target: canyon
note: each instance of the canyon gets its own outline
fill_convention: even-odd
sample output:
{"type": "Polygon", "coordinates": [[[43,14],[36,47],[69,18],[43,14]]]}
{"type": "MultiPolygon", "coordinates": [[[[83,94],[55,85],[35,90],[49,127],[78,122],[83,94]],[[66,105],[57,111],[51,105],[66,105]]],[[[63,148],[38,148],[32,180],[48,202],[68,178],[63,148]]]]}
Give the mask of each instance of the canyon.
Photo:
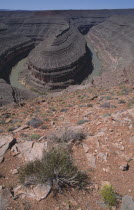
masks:
{"type": "Polygon", "coordinates": [[[89,84],[99,87],[110,87],[122,84],[133,84],[134,82],[134,25],[134,9],[125,10],[89,10],[37,11],[0,11],[0,84],[0,104],[1,106],[12,102],[19,103],[24,99],[32,98],[44,93],[53,92],[60,91],[70,86],[70,85],[89,84]],[[19,62],[24,59],[24,67],[19,67],[19,62]],[[15,77],[15,72],[19,75],[15,77]],[[23,82],[24,89],[21,87],[23,82]],[[20,74],[18,69],[20,68],[20,74]]]}

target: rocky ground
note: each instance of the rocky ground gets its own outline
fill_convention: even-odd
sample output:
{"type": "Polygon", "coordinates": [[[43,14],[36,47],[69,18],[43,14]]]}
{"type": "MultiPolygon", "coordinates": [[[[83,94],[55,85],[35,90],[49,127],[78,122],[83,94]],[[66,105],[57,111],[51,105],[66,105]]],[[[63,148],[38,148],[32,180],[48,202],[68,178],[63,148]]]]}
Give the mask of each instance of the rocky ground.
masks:
{"type": "Polygon", "coordinates": [[[134,198],[134,109],[134,87],[130,86],[120,86],[115,88],[99,90],[92,87],[83,89],[65,90],[54,96],[45,97],[45,96],[26,102],[20,106],[16,105],[5,106],[0,108],[0,185],[0,209],[26,210],[30,209],[35,210],[60,210],[64,209],[85,210],[95,210],[108,209],[100,195],[100,189],[103,181],[109,181],[118,195],[118,206],[112,209],[123,210],[134,209],[134,203],[132,199],[134,198]],[[50,136],[62,133],[65,128],[69,128],[74,131],[81,130],[86,134],[86,138],[82,141],[78,143],[72,143],[72,153],[74,162],[80,170],[84,171],[89,175],[90,184],[87,191],[70,190],[54,197],[52,192],[44,199],[41,191],[34,189],[29,199],[29,193],[17,186],[20,186],[18,177],[19,173],[19,168],[28,161],[41,157],[43,148],[47,151],[52,144],[50,136]]]}

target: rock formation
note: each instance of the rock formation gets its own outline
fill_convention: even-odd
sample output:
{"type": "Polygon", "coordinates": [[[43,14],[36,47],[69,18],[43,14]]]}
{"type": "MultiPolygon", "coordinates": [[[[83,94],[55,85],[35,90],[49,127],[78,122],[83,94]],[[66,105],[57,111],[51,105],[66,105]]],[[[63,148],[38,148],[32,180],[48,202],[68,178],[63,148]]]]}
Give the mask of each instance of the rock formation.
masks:
{"type": "Polygon", "coordinates": [[[92,68],[90,69],[89,63],[91,59],[88,53],[85,40],[79,32],[74,27],[68,25],[64,25],[57,30],[50,36],[42,42],[30,53],[29,58],[29,62],[28,67],[30,71],[30,76],[29,74],[31,84],[35,86],[44,90],[51,89],[58,89],[65,88],[70,85],[78,83],[83,80],[83,78],[89,74],[92,70],[92,68]]]}

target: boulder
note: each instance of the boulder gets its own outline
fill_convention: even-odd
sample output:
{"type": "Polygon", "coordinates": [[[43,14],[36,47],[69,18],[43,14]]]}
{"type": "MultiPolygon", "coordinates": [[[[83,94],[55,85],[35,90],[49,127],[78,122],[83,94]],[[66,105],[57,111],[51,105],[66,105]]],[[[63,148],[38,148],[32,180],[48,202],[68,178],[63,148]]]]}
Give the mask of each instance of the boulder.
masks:
{"type": "Polygon", "coordinates": [[[20,156],[24,158],[26,162],[33,161],[37,159],[41,159],[43,154],[43,151],[46,150],[47,150],[47,143],[36,142],[24,141],[25,142],[21,142],[16,145],[17,149],[20,154],[20,156]]]}
{"type": "Polygon", "coordinates": [[[32,186],[26,187],[21,185],[15,188],[14,188],[13,192],[14,190],[14,196],[16,197],[20,196],[19,197],[23,198],[27,197],[32,198],[38,201],[39,201],[46,198],[50,192],[51,190],[51,184],[48,182],[44,184],[38,184],[34,186],[30,185],[32,186]]]}
{"type": "Polygon", "coordinates": [[[134,202],[132,197],[127,195],[125,195],[125,197],[124,195],[122,199],[121,210],[134,210],[134,202]]]}

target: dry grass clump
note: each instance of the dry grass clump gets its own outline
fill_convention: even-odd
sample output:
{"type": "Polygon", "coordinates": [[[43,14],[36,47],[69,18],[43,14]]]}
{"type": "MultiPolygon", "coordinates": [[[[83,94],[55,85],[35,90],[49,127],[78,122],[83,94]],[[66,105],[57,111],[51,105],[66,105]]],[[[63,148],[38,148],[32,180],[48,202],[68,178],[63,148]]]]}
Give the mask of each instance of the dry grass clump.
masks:
{"type": "Polygon", "coordinates": [[[80,189],[85,187],[87,183],[87,175],[84,173],[78,170],[76,166],[75,167],[73,163],[70,154],[66,151],[62,149],[58,148],[57,148],[45,153],[44,153],[43,157],[41,160],[37,160],[33,162],[28,163],[28,164],[21,168],[19,177],[21,182],[22,183],[27,186],[27,185],[40,183],[44,183],[48,182],[52,185],[52,189],[59,192],[64,188],[73,187],[77,187],[80,189]]]}

